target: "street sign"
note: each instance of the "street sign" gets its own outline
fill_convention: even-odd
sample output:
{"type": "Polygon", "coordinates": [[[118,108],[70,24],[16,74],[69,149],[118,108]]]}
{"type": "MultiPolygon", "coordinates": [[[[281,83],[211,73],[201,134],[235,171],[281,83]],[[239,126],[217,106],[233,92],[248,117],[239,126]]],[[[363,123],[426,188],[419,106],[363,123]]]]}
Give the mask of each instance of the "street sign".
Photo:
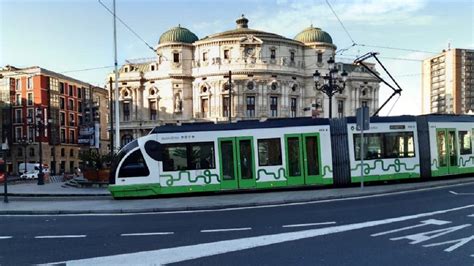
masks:
{"type": "Polygon", "coordinates": [[[370,128],[370,123],[369,108],[366,106],[362,107],[361,107],[356,110],[356,115],[357,123],[356,128],[359,132],[363,127],[363,130],[369,130],[370,128]]]}

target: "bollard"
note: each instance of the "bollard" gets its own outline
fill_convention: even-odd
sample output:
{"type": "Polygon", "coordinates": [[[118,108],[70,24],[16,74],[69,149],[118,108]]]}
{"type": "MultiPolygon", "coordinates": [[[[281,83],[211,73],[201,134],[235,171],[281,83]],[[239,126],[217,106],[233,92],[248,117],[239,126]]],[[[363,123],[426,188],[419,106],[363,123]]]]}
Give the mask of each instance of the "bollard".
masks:
{"type": "Polygon", "coordinates": [[[4,202],[7,203],[9,202],[8,197],[8,189],[7,191],[8,185],[7,187],[8,180],[8,176],[6,172],[4,175],[4,202]]]}

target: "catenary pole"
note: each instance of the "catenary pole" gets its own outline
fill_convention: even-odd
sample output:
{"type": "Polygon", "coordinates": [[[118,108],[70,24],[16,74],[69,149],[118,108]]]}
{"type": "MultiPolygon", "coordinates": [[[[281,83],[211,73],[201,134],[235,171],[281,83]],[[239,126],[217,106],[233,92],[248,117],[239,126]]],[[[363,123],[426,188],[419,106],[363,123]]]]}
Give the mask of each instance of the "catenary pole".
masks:
{"type": "Polygon", "coordinates": [[[115,78],[115,118],[115,147],[114,147],[117,151],[120,147],[120,130],[119,107],[118,74],[117,52],[117,42],[116,21],[116,1],[114,0],[113,3],[113,15],[114,23],[113,21],[114,29],[114,56],[115,78]]]}

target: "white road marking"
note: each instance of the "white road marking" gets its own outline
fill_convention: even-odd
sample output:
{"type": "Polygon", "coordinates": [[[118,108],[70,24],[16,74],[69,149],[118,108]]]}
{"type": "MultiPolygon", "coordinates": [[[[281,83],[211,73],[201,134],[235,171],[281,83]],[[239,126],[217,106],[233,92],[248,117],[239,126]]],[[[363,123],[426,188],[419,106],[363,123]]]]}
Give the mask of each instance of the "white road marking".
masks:
{"type": "Polygon", "coordinates": [[[383,232],[378,233],[370,235],[373,237],[384,235],[396,232],[398,232],[411,229],[429,225],[442,225],[447,224],[452,222],[439,220],[433,219],[428,219],[430,220],[421,221],[420,224],[412,226],[409,226],[401,228],[383,232]]]}
{"type": "Polygon", "coordinates": [[[474,193],[465,193],[461,192],[449,191],[451,194],[458,195],[474,195],[474,193]]]}
{"type": "Polygon", "coordinates": [[[206,233],[219,232],[236,231],[241,231],[250,230],[253,228],[247,227],[243,228],[236,228],[220,229],[214,229],[202,230],[199,232],[206,233]]]}
{"type": "Polygon", "coordinates": [[[399,237],[394,238],[390,238],[390,240],[398,240],[405,239],[412,240],[409,244],[417,244],[422,242],[427,241],[440,236],[451,233],[464,228],[471,226],[471,224],[465,224],[463,225],[455,226],[431,231],[418,233],[399,237]]]}
{"type": "Polygon", "coordinates": [[[145,251],[141,252],[85,259],[60,262],[55,263],[65,263],[68,265],[106,265],[127,264],[132,265],[137,263],[151,265],[167,264],[185,261],[210,256],[259,247],[303,239],[355,230],[410,220],[458,211],[470,208],[474,208],[474,204],[450,209],[436,211],[392,218],[344,225],[334,226],[324,228],[305,230],[296,232],[282,233],[271,235],[267,235],[222,241],[164,249],[152,251],[145,251]]]}
{"type": "Polygon", "coordinates": [[[465,238],[448,241],[445,242],[435,243],[424,245],[424,247],[427,247],[436,246],[454,243],[458,243],[457,244],[450,246],[443,251],[450,252],[464,245],[472,240],[474,240],[474,235],[471,236],[466,238],[465,238]]]}
{"type": "Polygon", "coordinates": [[[145,236],[162,235],[170,235],[175,233],[173,232],[151,232],[149,233],[129,233],[121,234],[121,236],[145,236]]]}
{"type": "Polygon", "coordinates": [[[0,236],[0,240],[3,239],[10,239],[13,237],[11,236],[0,236]]]}
{"type": "Polygon", "coordinates": [[[474,214],[470,214],[472,215],[468,215],[468,217],[474,217],[474,214]]]}
{"type": "Polygon", "coordinates": [[[33,238],[38,239],[49,239],[66,238],[83,238],[87,236],[85,235],[49,235],[50,236],[46,235],[42,236],[36,236],[33,238]]]}
{"type": "Polygon", "coordinates": [[[314,223],[298,224],[284,225],[281,227],[286,228],[301,227],[314,226],[319,225],[323,225],[336,224],[336,222],[334,221],[330,222],[326,222],[314,223]]]}
{"type": "MultiPolygon", "coordinates": [[[[416,189],[414,190],[391,192],[381,194],[362,196],[357,196],[337,199],[317,200],[302,202],[275,204],[270,204],[258,206],[236,207],[217,209],[192,210],[182,211],[162,211],[156,212],[112,213],[108,213],[63,214],[27,214],[23,215],[19,214],[0,214],[3,217],[25,217],[23,216],[31,217],[35,216],[39,217],[48,216],[96,216],[125,216],[148,215],[157,215],[176,214],[199,213],[221,212],[252,209],[271,208],[290,206],[294,206],[316,204],[331,202],[347,201],[361,199],[365,199],[396,195],[406,194],[424,191],[437,190],[449,187],[454,187],[474,184],[474,182],[466,182],[466,183],[446,185],[444,186],[416,189]]],[[[218,198],[218,196],[214,196],[212,197],[218,198]]]]}

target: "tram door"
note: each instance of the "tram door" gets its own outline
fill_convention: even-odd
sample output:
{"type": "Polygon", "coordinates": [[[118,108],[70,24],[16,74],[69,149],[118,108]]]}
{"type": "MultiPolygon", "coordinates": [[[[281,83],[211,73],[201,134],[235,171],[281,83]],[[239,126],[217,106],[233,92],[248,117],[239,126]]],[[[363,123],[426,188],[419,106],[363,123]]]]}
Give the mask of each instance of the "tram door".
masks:
{"type": "Polygon", "coordinates": [[[437,129],[436,134],[438,157],[439,171],[443,174],[452,174],[456,173],[456,170],[458,166],[456,133],[455,129],[437,129]]]}
{"type": "Polygon", "coordinates": [[[234,138],[218,138],[219,146],[220,166],[221,188],[224,189],[251,188],[256,187],[255,170],[254,164],[255,160],[253,152],[253,137],[236,137],[234,138]]]}
{"type": "Polygon", "coordinates": [[[316,184],[321,177],[319,133],[308,133],[306,134],[289,134],[285,135],[286,155],[286,167],[288,179],[288,185],[316,184]]]}

